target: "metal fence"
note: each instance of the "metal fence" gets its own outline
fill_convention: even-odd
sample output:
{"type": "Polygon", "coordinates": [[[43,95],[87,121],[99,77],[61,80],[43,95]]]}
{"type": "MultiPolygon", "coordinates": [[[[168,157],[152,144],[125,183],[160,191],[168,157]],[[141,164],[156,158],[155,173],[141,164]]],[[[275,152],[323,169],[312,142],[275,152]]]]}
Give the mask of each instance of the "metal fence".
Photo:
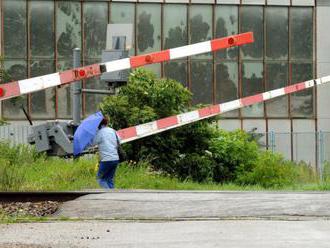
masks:
{"type": "Polygon", "coordinates": [[[29,143],[27,141],[28,134],[30,133],[30,126],[23,125],[19,125],[13,124],[14,125],[10,125],[0,126],[0,140],[7,140],[12,144],[16,145],[17,144],[25,144],[29,143]]]}

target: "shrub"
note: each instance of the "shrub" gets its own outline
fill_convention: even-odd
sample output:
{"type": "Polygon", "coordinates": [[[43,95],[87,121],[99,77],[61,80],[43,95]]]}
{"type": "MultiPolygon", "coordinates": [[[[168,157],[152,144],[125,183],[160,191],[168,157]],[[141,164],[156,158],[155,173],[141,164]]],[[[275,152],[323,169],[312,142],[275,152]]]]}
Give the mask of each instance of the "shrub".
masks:
{"type": "MultiPolygon", "coordinates": [[[[110,122],[113,128],[120,129],[166,117],[191,110],[190,103],[192,94],[180,83],[170,79],[157,79],[154,74],[143,69],[136,69],[130,76],[127,86],[122,87],[117,96],[109,96],[99,105],[102,112],[110,117],[110,122]]],[[[213,120],[205,120],[161,133],[125,144],[124,149],[126,150],[129,160],[139,161],[144,160],[150,161],[155,169],[172,175],[176,175],[174,164],[182,154],[197,153],[202,154],[208,147],[210,138],[213,137],[214,129],[209,124],[213,120]]]]}
{"type": "Polygon", "coordinates": [[[245,185],[248,184],[255,184],[260,185],[265,188],[279,188],[288,185],[292,185],[295,181],[298,175],[296,169],[296,165],[290,161],[285,160],[282,155],[269,152],[262,152],[259,157],[255,167],[251,171],[245,172],[241,171],[236,181],[241,184],[245,185]]]}
{"type": "Polygon", "coordinates": [[[205,155],[195,154],[197,153],[193,153],[185,155],[182,158],[178,158],[175,164],[174,163],[175,175],[182,180],[188,180],[190,179],[197,182],[203,182],[212,181],[213,175],[213,170],[214,164],[212,159],[205,155]]]}
{"type": "Polygon", "coordinates": [[[217,137],[212,139],[210,145],[209,149],[212,154],[215,164],[213,174],[213,181],[218,182],[234,181],[240,173],[244,172],[248,172],[253,169],[258,158],[259,150],[257,145],[255,141],[250,141],[249,135],[243,131],[239,130],[231,132],[229,132],[222,130],[217,130],[217,137]]]}

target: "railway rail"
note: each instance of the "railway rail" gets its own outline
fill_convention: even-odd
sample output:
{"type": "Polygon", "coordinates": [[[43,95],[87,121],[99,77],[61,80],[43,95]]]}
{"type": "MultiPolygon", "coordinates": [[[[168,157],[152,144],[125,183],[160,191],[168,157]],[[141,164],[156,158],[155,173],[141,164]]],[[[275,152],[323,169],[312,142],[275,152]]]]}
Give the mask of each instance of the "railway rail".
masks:
{"type": "Polygon", "coordinates": [[[106,192],[101,190],[101,191],[96,190],[94,191],[74,191],[60,192],[62,191],[56,192],[0,192],[0,203],[22,202],[31,202],[52,201],[63,202],[73,200],[79,197],[90,194],[98,194],[106,192]]]}

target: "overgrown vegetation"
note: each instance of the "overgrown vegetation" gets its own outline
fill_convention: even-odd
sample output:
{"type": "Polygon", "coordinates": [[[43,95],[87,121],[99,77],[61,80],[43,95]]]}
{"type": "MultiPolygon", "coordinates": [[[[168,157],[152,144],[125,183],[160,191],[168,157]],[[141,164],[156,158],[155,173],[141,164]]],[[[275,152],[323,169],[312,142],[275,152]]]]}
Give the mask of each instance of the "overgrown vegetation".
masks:
{"type": "MultiPolygon", "coordinates": [[[[323,178],[323,184],[319,185],[318,176],[311,167],[303,163],[297,164],[286,160],[280,155],[260,150],[257,142],[260,137],[240,130],[229,132],[219,129],[216,124],[217,118],[211,118],[132,142],[124,145],[130,161],[121,165],[116,177],[116,187],[121,188],[152,189],[251,189],[325,189],[330,189],[330,178],[327,173],[323,178]]],[[[57,158],[47,158],[28,146],[11,146],[5,142],[0,142],[0,190],[4,191],[19,190],[77,190],[98,187],[95,178],[95,166],[98,162],[94,156],[77,160],[65,160],[57,158]]],[[[122,87],[118,95],[107,97],[100,105],[101,110],[110,117],[111,124],[116,130],[166,117],[198,108],[190,105],[192,94],[178,82],[168,79],[158,79],[151,73],[140,68],[132,73],[127,86],[122,87]]],[[[330,167],[325,167],[324,172],[328,170],[330,175],[330,167]]]]}
{"type": "MultiPolygon", "coordinates": [[[[218,129],[214,118],[188,125],[132,142],[125,146],[130,159],[138,161],[145,160],[149,161],[152,169],[169,176],[178,178],[183,181],[188,180],[201,183],[208,182],[221,184],[228,183],[234,183],[240,185],[259,185],[265,188],[278,188],[294,184],[302,177],[294,163],[287,161],[280,155],[261,151],[257,143],[260,137],[240,131],[229,132],[218,129]]],[[[190,107],[192,94],[178,82],[170,79],[157,79],[155,75],[143,69],[138,69],[131,74],[128,85],[122,88],[117,96],[108,96],[100,105],[101,111],[110,117],[111,125],[116,129],[120,129],[173,115],[190,110],[201,106],[190,107]]],[[[307,172],[307,168],[303,174],[307,172]]]]}
{"type": "MultiPolygon", "coordinates": [[[[208,167],[188,173],[193,176],[179,178],[166,175],[157,171],[153,170],[149,162],[145,161],[136,162],[128,161],[120,165],[115,180],[117,188],[126,189],[156,189],[179,190],[274,190],[280,189],[291,190],[330,190],[330,180],[324,180],[323,183],[318,183],[317,176],[311,168],[305,164],[296,165],[292,163],[287,163],[283,171],[275,169],[269,170],[260,163],[257,168],[239,180],[245,180],[244,183],[238,184],[234,182],[229,182],[220,184],[210,180],[209,181],[199,182],[199,178],[204,176],[210,178],[208,167]],[[288,185],[285,181],[287,177],[277,177],[275,173],[281,173],[286,170],[292,170],[294,177],[288,185]],[[273,179],[276,182],[269,184],[273,179]],[[281,180],[285,180],[283,184],[281,180]]],[[[24,146],[13,147],[5,143],[0,142],[1,149],[0,158],[0,191],[66,191],[73,190],[94,189],[99,187],[96,181],[95,174],[95,166],[97,163],[97,156],[83,157],[77,160],[67,160],[59,158],[48,158],[45,156],[36,154],[34,149],[24,146]],[[13,157],[16,152],[17,156],[13,157]]],[[[189,168],[199,167],[203,163],[203,158],[199,156],[194,160],[194,154],[190,155],[194,163],[189,168]]],[[[270,154],[266,154],[262,161],[268,161],[270,154]]],[[[273,166],[277,168],[275,161],[273,166]]],[[[186,167],[179,167],[183,169],[186,167]]]]}

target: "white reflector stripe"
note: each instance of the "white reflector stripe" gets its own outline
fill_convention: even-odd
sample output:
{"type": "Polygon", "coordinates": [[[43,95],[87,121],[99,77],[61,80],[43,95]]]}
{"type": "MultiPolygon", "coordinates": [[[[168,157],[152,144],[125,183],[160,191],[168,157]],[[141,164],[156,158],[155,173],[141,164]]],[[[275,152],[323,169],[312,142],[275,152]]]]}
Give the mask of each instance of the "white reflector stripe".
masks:
{"type": "Polygon", "coordinates": [[[106,66],[106,71],[108,72],[112,72],[127,69],[131,68],[130,61],[129,57],[124,59],[123,59],[107,62],[102,64],[106,66]]]}
{"type": "Polygon", "coordinates": [[[51,87],[56,86],[61,84],[60,77],[59,73],[55,73],[53,74],[49,74],[44,76],[36,77],[28,79],[18,81],[19,86],[20,90],[20,93],[23,94],[29,93],[45,89],[51,87]]]}
{"type": "Polygon", "coordinates": [[[202,53],[211,52],[211,42],[209,41],[205,41],[207,42],[203,42],[186,46],[170,49],[170,58],[171,60],[174,59],[185,57],[193,55],[202,54],[202,53]]]}
{"type": "Polygon", "coordinates": [[[281,89],[278,89],[270,91],[263,93],[263,97],[264,101],[269,99],[277,97],[283,95],[285,95],[285,91],[284,88],[279,88],[281,89]]]}
{"type": "Polygon", "coordinates": [[[308,88],[315,86],[314,85],[314,80],[310,80],[305,82],[305,87],[308,88]]]}
{"type": "Polygon", "coordinates": [[[221,113],[226,112],[240,108],[242,105],[239,99],[237,100],[236,100],[220,104],[220,107],[221,113]]]}
{"type": "Polygon", "coordinates": [[[157,124],[155,120],[154,122],[152,122],[136,126],[136,128],[137,136],[141,136],[146,134],[151,133],[157,130],[157,124]]]}
{"type": "Polygon", "coordinates": [[[185,113],[178,115],[178,119],[179,123],[188,123],[199,119],[199,113],[196,109],[196,111],[193,111],[185,113]]]}
{"type": "Polygon", "coordinates": [[[322,83],[325,83],[330,82],[330,76],[326,76],[321,78],[322,83]]]}

